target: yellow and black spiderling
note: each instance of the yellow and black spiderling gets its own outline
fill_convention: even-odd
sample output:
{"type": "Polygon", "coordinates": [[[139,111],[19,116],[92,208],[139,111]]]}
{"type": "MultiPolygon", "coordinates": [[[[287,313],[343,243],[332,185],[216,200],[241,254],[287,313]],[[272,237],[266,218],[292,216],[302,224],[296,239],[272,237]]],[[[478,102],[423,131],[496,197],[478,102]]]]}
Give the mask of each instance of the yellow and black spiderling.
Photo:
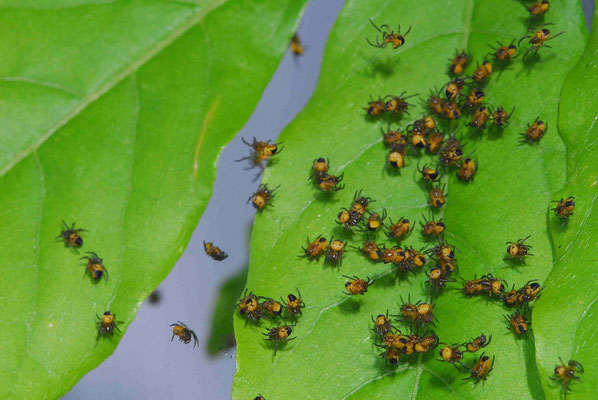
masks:
{"type": "Polygon", "coordinates": [[[198,343],[198,338],[193,330],[189,329],[187,325],[180,321],[178,321],[170,325],[173,329],[173,333],[171,339],[171,343],[176,335],[179,337],[179,341],[185,344],[189,344],[193,339],[193,348],[195,348],[198,343]]]}
{"type": "Polygon", "coordinates": [[[454,251],[456,247],[442,240],[439,240],[437,245],[432,248],[428,250],[428,253],[433,254],[436,259],[443,262],[451,262],[455,260],[455,255],[454,251]]]}
{"type": "Polygon", "coordinates": [[[428,272],[426,274],[428,278],[426,282],[430,285],[430,289],[434,289],[435,296],[436,294],[437,296],[441,289],[445,287],[447,283],[452,282],[456,282],[456,280],[449,275],[442,267],[437,267],[432,269],[428,272]]]}
{"type": "Polygon", "coordinates": [[[376,346],[383,348],[384,352],[380,353],[380,357],[382,357],[386,362],[396,366],[400,363],[401,353],[397,348],[378,345],[376,346]]]}
{"type": "Polygon", "coordinates": [[[495,48],[495,47],[488,45],[494,51],[493,55],[494,55],[496,61],[500,62],[504,61],[508,61],[514,58],[518,57],[517,50],[517,46],[514,44],[516,39],[515,39],[508,45],[504,45],[497,41],[499,47],[495,48]]]}
{"type": "Polygon", "coordinates": [[[392,167],[396,169],[400,169],[404,167],[405,163],[405,156],[404,151],[391,151],[388,156],[387,159],[388,164],[392,166],[392,167]]]}
{"type": "Polygon", "coordinates": [[[474,72],[472,77],[474,81],[475,81],[479,84],[485,83],[489,78],[492,74],[493,70],[492,64],[488,61],[484,60],[482,64],[477,67],[474,72]]]}
{"type": "Polygon", "coordinates": [[[461,111],[458,104],[456,102],[452,101],[446,101],[443,105],[442,113],[446,118],[450,120],[454,120],[459,119],[461,115],[461,111]]]}
{"type": "Polygon", "coordinates": [[[424,254],[418,251],[413,248],[408,248],[404,250],[405,256],[405,260],[401,262],[399,266],[403,272],[415,271],[422,267],[426,264],[427,260],[424,254]]]}
{"type": "Polygon", "coordinates": [[[55,238],[55,240],[64,240],[65,246],[70,248],[76,251],[83,245],[83,239],[80,234],[80,232],[86,232],[86,230],[81,228],[76,229],[74,221],[70,227],[69,227],[64,220],[62,222],[64,227],[60,235],[55,238]]]}
{"type": "Polygon", "coordinates": [[[460,140],[456,138],[453,133],[445,142],[440,150],[440,162],[446,166],[450,166],[455,165],[462,159],[463,155],[463,146],[460,140]]]}
{"type": "Polygon", "coordinates": [[[389,231],[388,233],[388,237],[392,238],[399,241],[402,240],[408,236],[412,229],[411,223],[409,219],[402,217],[394,224],[391,219],[389,219],[390,223],[389,231]]]}
{"type": "Polygon", "coordinates": [[[493,367],[494,362],[495,358],[489,359],[491,358],[483,353],[478,360],[470,370],[470,376],[466,378],[463,378],[463,380],[474,380],[474,385],[478,383],[482,380],[486,380],[493,367]]]}
{"type": "Polygon", "coordinates": [[[424,224],[420,220],[420,224],[422,227],[422,234],[427,237],[438,237],[444,233],[446,227],[441,217],[437,222],[433,219],[427,220],[425,216],[422,214],[424,220],[424,224]]]}
{"type": "Polygon", "coordinates": [[[439,353],[440,357],[438,361],[446,362],[451,364],[458,368],[459,367],[455,364],[459,364],[465,367],[461,360],[463,359],[464,353],[461,348],[462,344],[452,344],[451,346],[447,345],[440,349],[439,353]]]}
{"type": "Polygon", "coordinates": [[[307,247],[302,247],[303,253],[300,257],[304,257],[311,261],[314,260],[318,260],[325,252],[328,246],[327,240],[323,236],[318,236],[314,241],[310,241],[308,237],[307,240],[308,244],[307,247]]]}
{"type": "Polygon", "coordinates": [[[98,281],[105,275],[107,281],[108,279],[108,272],[104,265],[103,266],[103,261],[96,253],[92,252],[87,252],[92,256],[86,256],[81,258],[81,260],[86,259],[87,261],[86,273],[89,273],[94,280],[98,281]]]}
{"type": "Polygon", "coordinates": [[[405,37],[409,34],[411,30],[411,25],[408,29],[404,34],[400,33],[401,29],[400,24],[396,33],[386,24],[384,24],[379,27],[370,19],[369,20],[374,27],[382,36],[382,42],[379,41],[378,35],[376,35],[376,44],[372,43],[366,36],[366,40],[371,46],[379,48],[384,48],[390,44],[394,50],[404,45],[405,41],[405,37]]]}
{"type": "Polygon", "coordinates": [[[123,321],[117,321],[115,315],[109,311],[107,311],[100,317],[96,315],[97,319],[98,334],[96,340],[98,340],[102,336],[108,336],[112,337],[115,330],[120,331],[118,327],[119,324],[123,323],[123,321]]]}
{"type": "Polygon", "coordinates": [[[424,132],[415,130],[410,131],[410,140],[412,148],[416,150],[416,151],[420,149],[425,149],[427,145],[427,141],[424,132]]]}
{"type": "Polygon", "coordinates": [[[477,171],[478,166],[476,161],[469,157],[466,157],[462,162],[458,170],[456,175],[459,180],[466,182],[473,180],[477,171]]]}
{"type": "Polygon", "coordinates": [[[374,327],[372,330],[377,336],[382,337],[388,334],[393,332],[393,327],[389,319],[388,314],[388,309],[385,314],[379,314],[375,319],[372,315],[372,322],[374,322],[374,327]]]}
{"type": "Polygon", "coordinates": [[[508,255],[506,259],[516,259],[521,262],[525,263],[525,257],[534,255],[528,252],[533,247],[530,245],[526,245],[525,242],[531,235],[528,235],[526,238],[520,239],[516,242],[505,242],[509,245],[506,250],[508,255]]]}
{"type": "Polygon", "coordinates": [[[428,193],[429,201],[430,206],[434,208],[441,208],[446,202],[446,195],[444,192],[446,186],[445,184],[442,188],[438,187],[434,187],[430,189],[428,193]]]}
{"type": "Polygon", "coordinates": [[[304,50],[304,48],[301,42],[299,35],[295,33],[292,38],[290,44],[290,49],[292,53],[296,56],[303,54],[304,50]]]}
{"type": "Polygon", "coordinates": [[[407,102],[407,99],[417,96],[418,94],[411,95],[409,96],[405,96],[406,92],[402,92],[400,95],[396,96],[389,95],[385,97],[384,110],[385,112],[398,113],[408,113],[408,108],[413,105],[407,102]]]}
{"type": "Polygon", "coordinates": [[[383,140],[385,145],[390,148],[402,147],[404,148],[408,145],[409,141],[408,136],[404,133],[398,131],[394,131],[389,128],[387,131],[383,131],[383,140]]]}
{"type": "Polygon", "coordinates": [[[492,335],[491,335],[487,338],[485,334],[481,332],[480,336],[477,337],[466,343],[465,346],[466,351],[472,353],[476,352],[482,348],[483,348],[489,345],[492,339],[492,335]]]}
{"type": "Polygon", "coordinates": [[[447,100],[452,101],[458,99],[465,85],[465,81],[460,78],[454,78],[445,85],[445,95],[447,100]]]}
{"type": "Polygon", "coordinates": [[[372,280],[368,277],[364,280],[356,276],[348,276],[344,275],[342,276],[350,280],[345,283],[345,288],[347,292],[344,294],[351,295],[364,295],[367,291],[369,287],[376,281],[372,280]]]}
{"type": "Polygon", "coordinates": [[[301,294],[298,288],[296,288],[297,292],[297,296],[291,293],[286,297],[286,301],[282,300],[285,304],[286,309],[289,315],[296,319],[300,315],[302,314],[302,308],[306,307],[302,299],[301,294]]]}
{"type": "Polygon", "coordinates": [[[535,118],[537,119],[530,125],[528,123],[528,127],[525,133],[521,134],[523,135],[522,142],[535,143],[539,142],[542,139],[548,128],[548,124],[543,121],[539,120],[539,118],[535,118]]]}
{"type": "Polygon", "coordinates": [[[526,305],[535,300],[540,296],[540,292],[544,289],[536,280],[530,280],[522,288],[517,291],[517,303],[526,305]]]}
{"type": "Polygon", "coordinates": [[[523,335],[528,331],[531,324],[527,320],[526,316],[518,311],[511,315],[505,315],[504,317],[508,323],[507,328],[515,333],[519,336],[523,335]]]}
{"type": "Polygon", "coordinates": [[[555,38],[566,32],[564,31],[560,32],[554,35],[552,35],[549,29],[544,28],[545,26],[554,25],[551,23],[546,23],[536,28],[528,28],[528,32],[520,39],[519,44],[525,39],[529,39],[530,48],[525,52],[523,58],[524,60],[529,53],[533,51],[535,57],[540,48],[544,47],[551,48],[551,46],[547,45],[546,42],[555,38]]]}
{"type": "Polygon", "coordinates": [[[556,215],[565,222],[573,214],[575,207],[575,197],[571,196],[566,199],[561,198],[559,201],[552,201],[557,203],[555,207],[550,210],[555,211],[556,215]]]}
{"type": "Polygon", "coordinates": [[[348,230],[352,230],[352,228],[357,226],[361,222],[362,218],[362,214],[352,210],[342,209],[337,216],[336,222],[341,225],[348,230]]]}
{"type": "Polygon", "coordinates": [[[251,292],[247,293],[249,289],[246,289],[242,297],[235,307],[238,309],[240,315],[244,316],[246,319],[246,325],[250,319],[254,322],[258,322],[264,316],[262,308],[260,306],[258,297],[251,292]]]}
{"type": "Polygon", "coordinates": [[[464,295],[469,296],[477,295],[482,294],[488,291],[488,284],[487,280],[483,277],[478,279],[475,276],[473,280],[465,281],[463,285],[462,291],[464,295]]]}
{"type": "Polygon", "coordinates": [[[528,7],[528,10],[531,16],[536,17],[542,16],[549,10],[550,6],[550,2],[547,0],[540,0],[542,1],[537,1],[532,4],[528,7]]]}
{"type": "Polygon", "coordinates": [[[242,142],[251,148],[250,155],[234,161],[239,162],[246,160],[250,160],[256,165],[260,165],[264,161],[266,161],[272,156],[279,153],[283,149],[278,147],[283,143],[270,143],[270,140],[264,141],[257,141],[254,136],[252,144],[248,142],[242,137],[242,142]]]}
{"type": "Polygon", "coordinates": [[[370,100],[367,107],[364,108],[367,112],[368,115],[372,117],[377,117],[381,115],[385,110],[385,102],[380,98],[376,100],[370,100]]]}
{"type": "MultiPolygon", "coordinates": [[[[432,332],[425,334],[421,337],[413,337],[413,347],[416,353],[426,353],[433,350],[437,347],[438,343],[438,337],[434,331],[430,331],[432,332]]],[[[414,334],[410,336],[415,336],[414,334]]]]}
{"type": "Polygon", "coordinates": [[[494,125],[497,126],[501,127],[505,126],[508,122],[512,115],[515,110],[514,106],[511,112],[512,113],[507,113],[502,106],[498,106],[497,109],[492,112],[492,120],[494,125]]]}
{"type": "Polygon", "coordinates": [[[426,150],[430,152],[431,153],[435,153],[439,151],[442,147],[444,142],[444,134],[441,132],[434,132],[429,135],[426,145],[426,150]]]}
{"type": "Polygon", "coordinates": [[[345,249],[346,244],[342,241],[338,239],[335,239],[330,242],[328,249],[326,252],[325,263],[334,266],[338,266],[342,265],[342,260],[345,249]]]}
{"type": "Polygon", "coordinates": [[[489,109],[485,106],[480,106],[473,115],[471,121],[467,125],[474,128],[478,130],[483,130],[486,126],[490,118],[490,113],[489,109]]]}
{"type": "Polygon", "coordinates": [[[211,257],[213,259],[217,261],[221,261],[227,258],[228,254],[220,249],[220,248],[216,246],[211,242],[209,242],[203,241],[204,249],[207,255],[211,257]]]}
{"type": "Polygon", "coordinates": [[[271,202],[274,197],[274,193],[277,189],[270,190],[266,184],[261,184],[256,192],[253,193],[249,198],[247,202],[251,202],[254,208],[260,211],[267,207],[267,206],[271,206],[271,202]]]}
{"type": "Polygon", "coordinates": [[[439,172],[437,168],[433,168],[429,167],[426,163],[420,170],[419,166],[419,162],[418,161],[418,166],[417,168],[421,175],[424,180],[424,181],[432,183],[433,182],[437,180],[439,176],[439,172]]]}
{"type": "Polygon", "coordinates": [[[278,347],[283,344],[287,342],[296,338],[297,337],[291,337],[293,325],[286,325],[280,326],[280,322],[277,326],[271,328],[267,328],[265,333],[262,334],[268,337],[265,340],[270,341],[275,343],[274,355],[276,355],[278,347]]]}
{"type": "Polygon", "coordinates": [[[480,89],[472,89],[468,94],[464,104],[466,109],[469,111],[474,109],[480,106],[484,100],[485,98],[485,93],[480,89]]]}
{"type": "Polygon", "coordinates": [[[384,225],[384,221],[387,216],[386,210],[384,208],[381,214],[377,212],[368,212],[369,214],[368,218],[365,221],[365,227],[367,231],[375,233],[381,229],[384,225]]]}
{"type": "Polygon", "coordinates": [[[367,240],[367,241],[363,243],[361,247],[357,248],[358,250],[370,260],[376,262],[381,261],[383,256],[383,252],[381,248],[375,242],[371,240],[367,240]]]}
{"type": "Polygon", "coordinates": [[[260,394],[257,394],[259,395],[255,397],[254,400],[266,400],[265,397],[260,394]]]}
{"type": "Polygon", "coordinates": [[[319,190],[325,192],[335,192],[341,190],[345,187],[344,184],[339,184],[343,179],[343,174],[342,172],[339,176],[333,175],[327,175],[315,182],[319,190]]]}
{"type": "Polygon", "coordinates": [[[433,117],[429,116],[422,116],[420,119],[416,120],[411,124],[407,126],[408,130],[414,131],[426,134],[432,130],[436,127],[436,123],[433,117]]]}
{"type": "Polygon", "coordinates": [[[260,308],[262,309],[264,316],[277,317],[281,315],[283,310],[283,305],[279,302],[271,298],[267,297],[259,297],[263,300],[260,304],[260,308]]]}
{"type": "Polygon", "coordinates": [[[505,292],[503,296],[503,301],[506,307],[512,307],[520,305],[520,294],[518,290],[515,290],[514,286],[513,285],[512,289],[507,292],[505,292]]]}
{"type": "Polygon", "coordinates": [[[574,380],[581,381],[581,378],[577,375],[582,375],[584,372],[584,368],[581,363],[574,360],[570,360],[566,363],[559,357],[560,364],[555,367],[554,372],[555,376],[549,378],[555,381],[561,381],[561,396],[565,398],[567,394],[571,391],[570,385],[574,380]]]}
{"type": "Polygon", "coordinates": [[[502,297],[505,292],[505,286],[506,282],[502,279],[496,278],[491,274],[482,275],[482,279],[484,279],[483,285],[484,287],[484,292],[487,292],[490,298],[493,294],[498,297],[502,297]]]}
{"type": "Polygon", "coordinates": [[[430,110],[435,113],[439,115],[443,115],[444,113],[444,100],[443,100],[436,94],[432,92],[432,93],[427,102],[427,105],[430,110]]]}
{"type": "Polygon", "coordinates": [[[424,328],[430,324],[434,325],[436,318],[434,314],[434,305],[430,303],[422,303],[417,306],[417,316],[416,321],[424,328]]]}
{"type": "Polygon", "coordinates": [[[464,50],[457,53],[451,62],[449,69],[450,74],[455,75],[462,75],[464,72],[468,62],[468,57],[464,50]]]}
{"type": "Polygon", "coordinates": [[[330,168],[329,164],[329,160],[321,157],[313,161],[312,169],[312,173],[309,179],[313,179],[316,183],[320,181],[328,175],[329,168],[330,168]]]}

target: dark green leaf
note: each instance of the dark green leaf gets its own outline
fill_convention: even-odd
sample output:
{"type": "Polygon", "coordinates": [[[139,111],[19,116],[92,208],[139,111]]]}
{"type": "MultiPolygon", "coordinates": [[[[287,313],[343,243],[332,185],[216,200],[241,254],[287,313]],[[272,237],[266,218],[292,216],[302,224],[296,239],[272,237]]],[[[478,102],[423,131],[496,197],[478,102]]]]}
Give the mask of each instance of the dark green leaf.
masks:
{"type": "Polygon", "coordinates": [[[0,398],[56,398],[68,391],[77,380],[111,354],[145,298],[167,274],[182,253],[210,196],[218,153],[247,120],[283,54],[306,1],[260,1],[236,0],[215,2],[151,1],[103,2],[63,1],[27,2],[2,9],[0,17],[1,85],[0,180],[0,237],[4,246],[0,256],[1,321],[0,398]],[[53,240],[60,232],[62,219],[86,229],[81,255],[53,240]],[[110,274],[108,282],[91,283],[79,258],[86,251],[98,252],[110,274]],[[96,316],[109,309],[117,315],[122,333],[96,342],[96,316]]]}

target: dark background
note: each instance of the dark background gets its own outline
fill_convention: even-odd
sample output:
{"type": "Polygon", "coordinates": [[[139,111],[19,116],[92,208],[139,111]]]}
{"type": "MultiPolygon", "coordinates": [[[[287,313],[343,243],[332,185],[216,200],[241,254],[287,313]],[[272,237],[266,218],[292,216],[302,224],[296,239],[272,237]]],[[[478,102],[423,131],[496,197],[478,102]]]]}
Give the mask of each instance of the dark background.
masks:
{"type": "MultiPolygon", "coordinates": [[[[213,322],[225,326],[231,319],[232,309],[214,314],[214,307],[222,286],[228,282],[229,287],[243,286],[243,274],[247,267],[249,235],[255,212],[246,200],[259,184],[255,170],[246,170],[247,164],[233,161],[248,154],[248,148],[242,143],[241,138],[275,139],[308,101],[317,83],[322,55],[329,31],[345,0],[312,0],[308,6],[298,32],[305,47],[305,53],[299,58],[287,52],[249,121],[237,136],[222,152],[218,162],[218,172],[212,197],[183,255],[172,271],[158,289],[161,299],[157,304],[145,302],[113,355],[97,368],[86,375],[63,399],[67,400],[82,399],[225,399],[231,397],[231,387],[235,369],[234,349],[223,350],[212,356],[208,348],[213,322]],[[182,320],[197,333],[200,344],[195,350],[176,341],[170,343],[171,331],[169,324],[182,320]],[[231,255],[225,261],[217,262],[208,257],[203,250],[203,240],[215,242],[231,255]]],[[[593,10],[593,0],[582,0],[589,27],[593,10]]],[[[217,350],[218,344],[212,343],[212,350],[217,350]]]]}

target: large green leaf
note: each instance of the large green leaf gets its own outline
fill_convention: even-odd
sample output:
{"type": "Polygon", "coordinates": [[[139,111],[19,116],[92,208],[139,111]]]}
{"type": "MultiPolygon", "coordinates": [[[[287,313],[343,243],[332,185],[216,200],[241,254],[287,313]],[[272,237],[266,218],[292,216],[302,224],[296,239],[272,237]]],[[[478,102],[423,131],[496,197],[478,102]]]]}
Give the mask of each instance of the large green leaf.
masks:
{"type": "Polygon", "coordinates": [[[593,31],[584,54],[566,79],[561,98],[558,123],[560,133],[567,147],[566,185],[553,195],[553,200],[571,196],[576,196],[576,211],[564,227],[550,210],[548,224],[552,242],[555,262],[552,271],[546,280],[546,289],[542,294],[542,298],[534,310],[534,328],[539,368],[543,376],[542,383],[552,399],[560,395],[554,382],[548,379],[561,357],[566,363],[570,358],[582,363],[588,372],[583,376],[583,383],[572,385],[575,395],[571,398],[593,398],[598,391],[596,335],[598,324],[596,314],[598,307],[595,303],[598,297],[598,212],[596,201],[598,197],[598,129],[595,125],[598,115],[598,103],[595,96],[598,85],[598,76],[595,71],[598,66],[598,18],[595,10],[593,31]]]}
{"type": "Polygon", "coordinates": [[[91,2],[58,0],[4,5],[0,17],[1,85],[0,178],[0,237],[4,245],[0,255],[1,274],[0,398],[56,398],[113,352],[122,334],[96,342],[96,315],[110,309],[122,321],[121,332],[133,319],[141,302],[158,285],[181,255],[210,196],[218,154],[248,118],[284,52],[306,1],[145,1],[91,2]],[[110,273],[109,281],[92,284],[78,255],[53,240],[60,232],[62,218],[88,230],[82,250],[98,252],[110,273]]]}
{"type": "MultiPolygon", "coordinates": [[[[344,234],[333,220],[341,207],[348,207],[356,189],[375,199],[374,208],[385,207],[394,221],[403,215],[417,222],[428,210],[426,189],[418,182],[416,167],[418,157],[411,156],[400,176],[390,176],[383,171],[387,151],[381,142],[381,128],[386,128],[386,121],[372,121],[363,110],[369,98],[408,91],[425,97],[432,88],[441,86],[449,79],[445,72],[456,49],[466,48],[479,63],[496,40],[506,43],[522,37],[531,21],[521,1],[490,0],[416,1],[390,2],[349,0],[331,33],[325,54],[319,86],[306,108],[280,136],[286,148],[263,178],[271,186],[281,185],[271,209],[256,217],[247,287],[260,295],[281,297],[299,288],[307,305],[294,331],[297,337],[274,356],[261,335],[268,322],[256,326],[235,315],[238,367],[233,389],[233,397],[241,399],[261,393],[267,398],[486,398],[544,398],[531,335],[520,340],[507,330],[502,317],[507,311],[500,302],[468,297],[448,288],[437,300],[437,333],[443,342],[460,343],[483,332],[493,335],[492,344],[484,350],[497,359],[487,382],[474,388],[461,380],[465,375],[449,365],[436,361],[437,352],[404,363],[396,369],[384,364],[372,342],[370,317],[389,309],[396,314],[401,296],[424,300],[427,292],[424,273],[397,281],[388,265],[372,264],[355,251],[348,251],[340,270],[296,259],[307,236],[339,236],[356,246],[364,240],[362,234],[344,234]],[[334,173],[344,172],[346,189],[331,196],[320,195],[306,180],[315,157],[329,157],[334,173]],[[371,17],[379,24],[413,26],[405,45],[396,51],[369,47],[363,38],[376,36],[367,18],[371,17]],[[364,297],[354,298],[342,294],[345,279],[340,274],[379,278],[364,297]]],[[[567,31],[536,57],[514,60],[509,68],[494,73],[486,90],[488,104],[517,108],[505,131],[477,135],[468,128],[460,131],[467,143],[466,152],[474,151],[481,167],[473,183],[463,184],[452,174],[446,178],[448,197],[442,214],[447,227],[446,239],[459,248],[460,276],[468,280],[489,272],[519,287],[531,278],[543,282],[551,270],[553,257],[546,224],[546,210],[553,193],[565,183],[565,146],[556,128],[562,80],[581,54],[587,34],[578,2],[554,2],[545,20],[556,22],[552,32],[567,31]],[[524,267],[504,262],[506,243],[529,235],[534,255],[524,267]],[[538,115],[549,124],[549,131],[538,145],[520,145],[520,134],[538,115]]],[[[425,244],[416,230],[404,244],[419,248],[425,244]]],[[[411,111],[411,120],[426,112],[419,106],[411,111]]],[[[464,124],[466,117],[448,127],[452,129],[464,124]]],[[[429,163],[429,156],[418,158],[429,163]]],[[[411,121],[404,117],[401,126],[411,121]]]]}

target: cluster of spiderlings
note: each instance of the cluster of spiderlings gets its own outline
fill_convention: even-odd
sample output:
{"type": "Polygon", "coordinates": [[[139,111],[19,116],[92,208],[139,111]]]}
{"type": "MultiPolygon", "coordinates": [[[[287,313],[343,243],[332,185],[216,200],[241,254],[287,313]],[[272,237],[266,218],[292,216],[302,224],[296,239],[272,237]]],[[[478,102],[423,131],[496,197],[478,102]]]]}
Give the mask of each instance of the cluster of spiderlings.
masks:
{"type": "MultiPolygon", "coordinates": [[[[83,244],[82,232],[88,232],[84,229],[80,228],[75,228],[75,222],[70,226],[62,220],[63,228],[60,233],[55,239],[57,241],[63,241],[66,247],[78,253],[83,244]]],[[[86,274],[90,275],[94,282],[98,282],[103,277],[108,281],[108,272],[101,258],[94,252],[87,252],[88,256],[81,257],[80,260],[85,260],[86,274]]],[[[118,326],[123,321],[117,321],[114,313],[107,311],[100,317],[96,313],[98,334],[96,340],[103,336],[108,336],[112,337],[115,331],[120,331],[118,326]]]]}
{"type": "Polygon", "coordinates": [[[255,295],[253,292],[246,289],[240,300],[235,306],[241,316],[246,317],[246,323],[250,321],[257,323],[263,318],[268,319],[273,318],[292,319],[296,321],[302,313],[302,310],[305,306],[300,293],[297,288],[297,295],[291,293],[287,295],[286,299],[281,298],[280,302],[270,297],[255,295]]]}
{"type": "Polygon", "coordinates": [[[397,366],[403,358],[432,351],[437,347],[439,340],[434,331],[426,331],[419,329],[420,325],[424,328],[433,321],[434,317],[432,308],[428,303],[408,304],[415,307],[415,312],[419,316],[409,322],[420,321],[422,325],[411,323],[410,334],[405,334],[393,324],[389,318],[388,311],[384,314],[378,315],[375,319],[372,317],[374,324],[373,331],[375,335],[376,346],[384,350],[380,355],[386,362],[397,366]]]}
{"type": "Polygon", "coordinates": [[[329,174],[330,165],[328,160],[322,157],[314,160],[310,177],[315,185],[320,191],[327,192],[335,192],[344,188],[344,185],[340,184],[343,179],[343,174],[337,175],[333,175],[329,174]]]}
{"type": "Polygon", "coordinates": [[[342,208],[337,217],[337,223],[341,225],[345,228],[351,231],[353,228],[358,227],[362,230],[366,230],[370,232],[375,233],[383,227],[383,220],[386,216],[385,211],[382,216],[377,213],[371,213],[369,210],[371,203],[375,201],[366,196],[362,196],[362,191],[360,191],[355,193],[350,208],[342,208]],[[364,226],[360,226],[364,219],[366,212],[369,216],[364,226]]]}
{"type": "Polygon", "coordinates": [[[439,352],[440,357],[437,361],[449,363],[454,366],[459,370],[463,369],[467,371],[469,375],[462,380],[474,380],[474,384],[486,379],[493,367],[494,362],[494,358],[491,359],[483,353],[472,365],[471,367],[467,365],[462,361],[467,353],[474,353],[488,346],[493,338],[491,334],[488,338],[483,332],[479,336],[461,344],[454,344],[450,345],[445,343],[439,352]]]}
{"type": "Polygon", "coordinates": [[[270,297],[255,295],[253,292],[246,289],[240,300],[235,306],[241,316],[246,319],[246,325],[250,320],[256,324],[262,319],[271,319],[278,320],[277,326],[266,328],[265,336],[267,341],[274,342],[275,348],[274,353],[275,355],[279,346],[293,339],[291,336],[293,329],[305,305],[302,299],[299,289],[297,289],[297,295],[291,293],[287,295],[285,299],[281,298],[280,302],[270,297]],[[292,325],[287,321],[293,321],[292,325]]]}
{"type": "Polygon", "coordinates": [[[261,166],[264,161],[268,161],[270,157],[277,154],[281,152],[283,148],[278,147],[283,143],[270,143],[270,140],[264,141],[257,141],[254,136],[252,143],[247,142],[243,137],[242,140],[243,143],[250,147],[250,155],[234,161],[239,162],[246,160],[250,160],[253,164],[257,166],[261,166]]]}
{"type": "Polygon", "coordinates": [[[329,243],[325,238],[320,235],[315,240],[311,241],[307,238],[307,246],[302,248],[302,253],[298,258],[306,258],[310,261],[318,261],[322,255],[325,257],[325,264],[333,266],[341,266],[346,246],[346,243],[339,239],[332,239],[329,243]]]}
{"type": "Polygon", "coordinates": [[[414,105],[410,103],[407,100],[413,97],[417,96],[417,94],[406,96],[406,91],[398,95],[388,95],[383,98],[379,98],[376,100],[371,99],[365,109],[369,117],[379,117],[385,113],[399,116],[403,114],[408,114],[408,108],[414,105]]]}
{"type": "MultiPolygon", "coordinates": [[[[454,252],[456,247],[438,238],[438,243],[431,249],[427,250],[427,252],[436,262],[435,267],[430,270],[426,273],[428,277],[429,290],[430,296],[437,296],[441,290],[445,287],[447,283],[457,281],[451,276],[458,271],[458,267],[454,252]]],[[[425,227],[432,222],[436,222],[434,221],[427,221],[425,227]]],[[[444,231],[444,224],[442,224],[442,231],[444,231]]]]}

